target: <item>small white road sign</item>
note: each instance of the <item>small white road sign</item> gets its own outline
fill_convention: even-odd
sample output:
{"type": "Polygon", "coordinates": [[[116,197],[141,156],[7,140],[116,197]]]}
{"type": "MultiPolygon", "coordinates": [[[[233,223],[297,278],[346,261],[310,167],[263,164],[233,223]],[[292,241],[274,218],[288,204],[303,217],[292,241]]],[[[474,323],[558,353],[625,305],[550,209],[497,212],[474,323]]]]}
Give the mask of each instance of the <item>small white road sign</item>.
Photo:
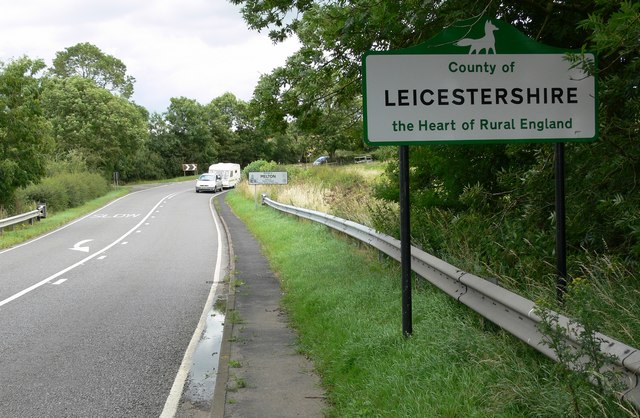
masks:
{"type": "Polygon", "coordinates": [[[283,185],[288,184],[288,172],[249,172],[249,176],[248,180],[250,185],[283,185]]]}

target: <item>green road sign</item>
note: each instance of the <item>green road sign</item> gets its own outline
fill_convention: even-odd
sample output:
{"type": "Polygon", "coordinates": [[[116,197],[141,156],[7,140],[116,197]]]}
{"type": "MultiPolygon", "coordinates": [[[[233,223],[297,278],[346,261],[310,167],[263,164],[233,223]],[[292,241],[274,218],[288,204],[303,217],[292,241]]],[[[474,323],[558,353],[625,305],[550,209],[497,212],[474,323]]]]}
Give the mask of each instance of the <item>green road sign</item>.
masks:
{"type": "MultiPolygon", "coordinates": [[[[459,22],[423,44],[408,49],[385,51],[369,51],[363,58],[364,129],[366,142],[370,145],[406,145],[432,143],[541,142],[592,141],[597,139],[597,80],[567,59],[570,54],[581,54],[580,51],[560,49],[541,44],[527,37],[505,22],[487,17],[459,22]]],[[[595,65],[595,56],[587,52],[583,57],[595,65]]]]}

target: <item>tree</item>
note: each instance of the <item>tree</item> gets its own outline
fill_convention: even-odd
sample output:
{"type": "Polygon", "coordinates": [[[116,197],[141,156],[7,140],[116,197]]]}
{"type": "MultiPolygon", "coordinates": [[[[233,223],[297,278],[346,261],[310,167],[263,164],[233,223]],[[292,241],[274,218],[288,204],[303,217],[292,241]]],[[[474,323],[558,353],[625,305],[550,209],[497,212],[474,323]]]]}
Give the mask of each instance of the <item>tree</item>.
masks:
{"type": "Polygon", "coordinates": [[[315,3],[313,0],[291,0],[287,1],[275,0],[230,0],[230,2],[236,5],[243,5],[241,10],[244,18],[251,29],[259,30],[275,25],[278,28],[271,30],[270,37],[275,40],[283,40],[294,33],[298,20],[293,18],[289,24],[284,23],[286,18],[302,13],[315,3]]]}
{"type": "Polygon", "coordinates": [[[194,163],[201,167],[207,167],[214,162],[219,152],[218,144],[213,132],[205,107],[192,99],[181,97],[179,98],[171,98],[169,108],[163,116],[166,124],[161,128],[162,134],[158,139],[163,142],[161,154],[170,166],[173,174],[181,173],[181,165],[185,163],[194,163]]]}
{"type": "Polygon", "coordinates": [[[640,36],[640,2],[604,0],[597,2],[596,8],[579,23],[579,28],[589,33],[586,46],[596,51],[599,57],[600,140],[592,144],[577,144],[567,149],[567,164],[570,168],[567,181],[573,187],[567,197],[567,204],[576,209],[575,215],[569,219],[569,230],[573,243],[604,253],[616,249],[631,263],[640,267],[640,197],[637,180],[640,170],[640,147],[637,142],[640,131],[640,47],[638,40],[640,36]]]}
{"type": "Polygon", "coordinates": [[[247,116],[247,103],[236,98],[234,94],[227,92],[211,101],[209,105],[216,110],[215,120],[216,118],[228,129],[232,131],[243,129],[251,128],[251,124],[247,116]]]}
{"type": "Polygon", "coordinates": [[[93,81],[97,86],[119,94],[123,97],[129,99],[133,93],[134,89],[133,85],[135,81],[133,77],[126,74],[126,65],[120,60],[110,55],[104,53],[97,47],[89,43],[79,43],[62,51],[57,53],[53,61],[52,73],[57,76],[62,78],[66,78],[74,76],[79,76],[93,81]]]}
{"type": "Polygon", "coordinates": [[[284,68],[277,68],[270,74],[261,76],[254,90],[253,97],[249,105],[249,112],[256,122],[255,128],[263,132],[284,133],[288,128],[287,111],[283,105],[281,98],[283,87],[282,83],[286,83],[284,68]]]}
{"type": "Polygon", "coordinates": [[[254,92],[251,109],[259,115],[261,123],[260,127],[266,131],[269,137],[280,135],[290,130],[291,124],[295,124],[298,137],[308,137],[308,141],[317,152],[334,154],[337,149],[353,149],[362,148],[361,133],[361,113],[360,96],[355,91],[355,80],[342,77],[333,65],[320,65],[316,60],[321,59],[322,53],[306,46],[287,60],[287,65],[273,71],[270,75],[262,77],[254,92]]]}
{"type": "Polygon", "coordinates": [[[219,145],[219,160],[236,162],[244,166],[255,160],[267,158],[269,149],[266,138],[260,130],[256,129],[256,120],[248,103],[237,99],[232,93],[227,93],[212,100],[207,107],[211,125],[219,145]]]}
{"type": "Polygon", "coordinates": [[[45,163],[52,147],[51,127],[44,116],[40,103],[42,91],[42,79],[37,76],[45,67],[44,62],[23,57],[7,64],[0,64],[0,205],[10,204],[14,192],[18,187],[22,187],[38,180],[44,175],[45,163]]]}
{"type": "Polygon", "coordinates": [[[145,109],[129,102],[123,97],[115,96],[108,91],[95,85],[91,80],[77,76],[62,79],[54,77],[47,85],[43,98],[43,104],[47,116],[52,123],[57,144],[56,149],[58,153],[64,154],[73,150],[81,153],[91,169],[99,170],[109,177],[113,171],[120,171],[126,164],[126,159],[134,155],[147,135],[147,113],[145,109]]]}
{"type": "Polygon", "coordinates": [[[169,124],[160,113],[155,112],[150,115],[149,122],[149,141],[147,145],[150,152],[158,156],[161,162],[160,167],[164,177],[169,177],[177,174],[176,164],[183,164],[174,160],[175,149],[177,149],[177,138],[171,133],[169,124]]]}
{"type": "Polygon", "coordinates": [[[216,138],[218,154],[217,157],[219,161],[235,162],[240,163],[238,152],[239,144],[239,140],[238,131],[246,129],[247,123],[242,114],[242,108],[247,105],[240,101],[232,93],[226,93],[216,98],[204,107],[212,135],[216,138]]]}
{"type": "MultiPolygon", "coordinates": [[[[565,48],[592,48],[599,53],[600,97],[600,140],[593,144],[571,144],[567,146],[567,202],[576,216],[568,220],[570,245],[606,252],[617,246],[622,255],[627,250],[640,257],[640,236],[637,222],[640,199],[636,182],[640,168],[640,149],[636,141],[640,128],[638,38],[640,6],[637,2],[611,0],[470,2],[463,0],[425,2],[421,0],[377,1],[359,0],[335,1],[307,0],[231,0],[240,7],[249,28],[268,31],[275,42],[294,35],[302,42],[302,49],[282,67],[263,77],[253,95],[263,120],[275,131],[286,132],[289,121],[295,121],[301,134],[332,136],[330,124],[336,124],[333,113],[359,98],[361,81],[361,58],[366,51],[395,49],[416,45],[430,38],[458,20],[481,15],[495,16],[509,22],[530,37],[549,45],[565,48]]],[[[420,205],[454,207],[462,212],[470,203],[464,191],[475,185],[484,192],[477,198],[490,200],[484,205],[505,219],[511,215],[538,230],[543,226],[553,229],[549,222],[549,212],[553,211],[552,153],[547,144],[501,146],[430,147],[412,152],[411,164],[416,175],[412,188],[416,197],[430,196],[420,201],[420,205]]],[[[389,180],[397,185],[397,178],[393,175],[389,180]]]]}

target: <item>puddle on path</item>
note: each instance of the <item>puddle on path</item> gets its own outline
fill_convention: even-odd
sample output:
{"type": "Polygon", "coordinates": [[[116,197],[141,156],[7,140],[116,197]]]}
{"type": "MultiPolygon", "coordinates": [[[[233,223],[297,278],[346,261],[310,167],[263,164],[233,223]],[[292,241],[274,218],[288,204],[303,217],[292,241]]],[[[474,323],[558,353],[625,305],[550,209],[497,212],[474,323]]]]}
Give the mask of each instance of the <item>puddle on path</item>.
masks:
{"type": "Polygon", "coordinates": [[[197,347],[193,355],[193,363],[188,377],[186,383],[186,387],[183,394],[183,400],[200,409],[206,409],[210,408],[214,392],[216,378],[225,317],[223,307],[222,311],[217,304],[209,312],[207,316],[205,328],[197,347]]]}

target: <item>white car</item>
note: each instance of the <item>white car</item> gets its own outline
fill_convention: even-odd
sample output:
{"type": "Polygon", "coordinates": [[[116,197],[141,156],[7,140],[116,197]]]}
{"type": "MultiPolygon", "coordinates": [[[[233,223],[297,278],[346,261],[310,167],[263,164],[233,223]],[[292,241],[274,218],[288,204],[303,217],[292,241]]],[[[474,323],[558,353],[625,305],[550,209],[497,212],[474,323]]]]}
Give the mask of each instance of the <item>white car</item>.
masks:
{"type": "Polygon", "coordinates": [[[201,175],[196,181],[195,189],[196,193],[207,191],[217,192],[222,190],[223,188],[221,177],[219,175],[206,173],[201,175]]]}

